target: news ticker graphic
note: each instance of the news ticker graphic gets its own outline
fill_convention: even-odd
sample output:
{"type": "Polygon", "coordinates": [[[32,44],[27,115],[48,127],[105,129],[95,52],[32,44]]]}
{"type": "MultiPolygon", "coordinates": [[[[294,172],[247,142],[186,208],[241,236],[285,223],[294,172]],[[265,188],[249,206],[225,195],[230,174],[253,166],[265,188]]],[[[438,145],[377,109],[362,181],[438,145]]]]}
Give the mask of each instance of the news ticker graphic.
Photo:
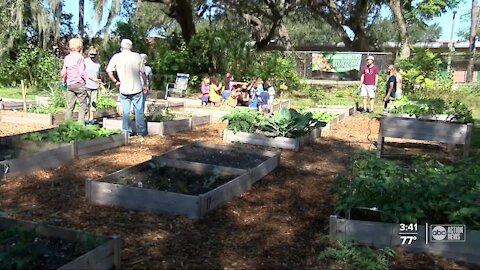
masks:
{"type": "MultiPolygon", "coordinates": [[[[466,242],[466,225],[460,224],[430,224],[426,223],[425,226],[425,244],[432,242],[466,242]]],[[[401,240],[401,245],[410,245],[419,239],[418,224],[414,223],[399,223],[399,236],[401,240]]]]}

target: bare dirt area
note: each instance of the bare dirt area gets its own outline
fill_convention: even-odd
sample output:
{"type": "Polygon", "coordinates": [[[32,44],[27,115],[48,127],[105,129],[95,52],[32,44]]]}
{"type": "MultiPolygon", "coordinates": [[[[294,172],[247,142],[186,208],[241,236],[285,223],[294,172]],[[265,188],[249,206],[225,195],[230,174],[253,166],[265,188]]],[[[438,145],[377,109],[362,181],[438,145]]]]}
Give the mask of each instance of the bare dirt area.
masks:
{"type": "Polygon", "coordinates": [[[0,137],[13,135],[20,134],[28,132],[41,130],[49,128],[51,128],[50,126],[46,126],[31,124],[21,124],[5,123],[1,122],[0,125],[0,137]]]}
{"type": "MultiPolygon", "coordinates": [[[[326,131],[316,143],[300,152],[282,151],[281,164],[278,168],[253,186],[251,190],[236,198],[198,222],[187,218],[144,213],[117,208],[94,206],[86,203],[84,181],[88,178],[94,179],[147,160],[151,157],[195,141],[223,144],[221,134],[224,124],[214,124],[196,128],[192,131],[165,136],[147,136],[143,142],[135,138],[131,145],[107,151],[89,158],[75,161],[65,166],[52,170],[39,171],[24,177],[7,177],[0,182],[0,207],[8,217],[45,222],[52,224],[106,235],[119,234],[122,239],[122,264],[125,269],[176,269],[181,268],[210,269],[306,269],[319,265],[317,257],[328,243],[323,239],[328,233],[328,219],[334,208],[334,199],[329,189],[336,174],[346,172],[351,154],[363,149],[373,148],[379,123],[364,116],[354,116],[346,119],[331,131],[326,131]],[[367,137],[370,129],[373,135],[367,137]]],[[[426,255],[400,255],[395,258],[395,269],[470,269],[454,262],[426,255]]],[[[246,148],[257,148],[245,145],[246,148]]]]}

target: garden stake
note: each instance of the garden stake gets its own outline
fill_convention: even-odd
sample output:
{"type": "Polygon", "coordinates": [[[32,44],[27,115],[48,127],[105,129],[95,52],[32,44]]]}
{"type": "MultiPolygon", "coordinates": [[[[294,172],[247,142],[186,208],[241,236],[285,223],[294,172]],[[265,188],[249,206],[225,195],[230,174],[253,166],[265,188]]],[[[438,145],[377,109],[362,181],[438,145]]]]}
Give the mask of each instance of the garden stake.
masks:
{"type": "Polygon", "coordinates": [[[23,108],[24,112],[27,112],[26,97],[26,89],[25,85],[24,80],[21,80],[21,88],[22,92],[23,104],[23,108]]]}

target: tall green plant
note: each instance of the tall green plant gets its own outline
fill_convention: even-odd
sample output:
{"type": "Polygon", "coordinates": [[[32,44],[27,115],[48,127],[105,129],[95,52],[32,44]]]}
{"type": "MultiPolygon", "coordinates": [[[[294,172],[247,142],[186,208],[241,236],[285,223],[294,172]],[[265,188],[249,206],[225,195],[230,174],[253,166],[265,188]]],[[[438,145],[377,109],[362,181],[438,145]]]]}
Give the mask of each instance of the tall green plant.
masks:
{"type": "MultiPolygon", "coordinates": [[[[428,50],[420,49],[416,49],[412,57],[399,60],[398,67],[402,70],[403,78],[403,89],[404,93],[421,93],[427,91],[434,91],[437,95],[439,90],[448,91],[451,89],[451,85],[441,79],[441,67],[442,61],[439,55],[428,50]],[[438,84],[435,82],[437,81],[441,82],[438,84]],[[441,85],[443,88],[439,89],[441,85]]],[[[448,77],[446,80],[450,80],[448,77]]]]}
{"type": "Polygon", "coordinates": [[[15,71],[15,75],[12,79],[11,83],[19,84],[21,80],[25,80],[28,85],[42,89],[48,87],[49,84],[54,84],[60,81],[59,71],[61,67],[61,60],[49,53],[39,48],[29,46],[21,49],[14,66],[15,71]]]}
{"type": "Polygon", "coordinates": [[[296,66],[293,54],[284,53],[276,52],[258,52],[254,64],[250,68],[248,74],[253,77],[260,77],[264,79],[262,80],[271,79],[274,83],[278,89],[281,84],[287,85],[290,89],[294,88],[295,89],[299,87],[300,83],[300,75],[296,69],[296,66]]]}

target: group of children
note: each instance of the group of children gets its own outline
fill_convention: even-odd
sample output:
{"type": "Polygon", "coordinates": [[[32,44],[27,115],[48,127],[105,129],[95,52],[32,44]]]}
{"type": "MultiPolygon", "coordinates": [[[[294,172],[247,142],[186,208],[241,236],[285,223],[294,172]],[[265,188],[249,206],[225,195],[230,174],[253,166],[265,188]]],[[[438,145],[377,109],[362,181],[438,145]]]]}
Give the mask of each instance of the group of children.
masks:
{"type": "Polygon", "coordinates": [[[205,77],[202,81],[201,88],[202,98],[202,106],[215,106],[218,104],[234,107],[239,106],[246,106],[252,109],[262,111],[260,112],[268,113],[271,109],[275,95],[275,89],[271,81],[267,80],[264,84],[263,79],[259,78],[250,81],[249,83],[243,82],[238,82],[234,81],[233,75],[228,72],[225,76],[225,82],[224,84],[220,82],[214,77],[205,77]]]}

